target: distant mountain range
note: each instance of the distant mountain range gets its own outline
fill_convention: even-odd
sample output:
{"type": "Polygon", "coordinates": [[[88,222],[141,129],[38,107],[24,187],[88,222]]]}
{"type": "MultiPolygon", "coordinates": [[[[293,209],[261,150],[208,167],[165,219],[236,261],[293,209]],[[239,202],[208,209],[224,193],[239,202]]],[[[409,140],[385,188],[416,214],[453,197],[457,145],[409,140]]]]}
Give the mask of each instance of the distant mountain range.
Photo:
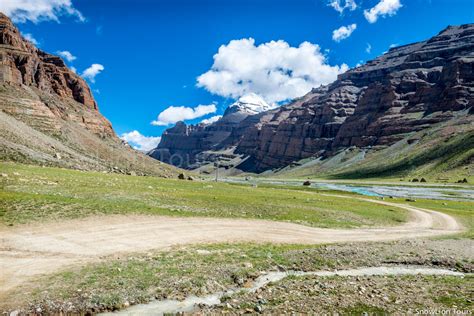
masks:
{"type": "Polygon", "coordinates": [[[474,176],[474,24],[448,27],[430,40],[394,48],[378,58],[340,75],[332,84],[314,89],[304,96],[280,107],[267,104],[259,95],[251,94],[243,96],[228,108],[219,120],[205,124],[190,125],[180,122],[165,131],[157,148],[145,155],[133,149],[117,137],[108,120],[102,116],[87,84],[82,78],[69,69],[61,58],[42,51],[23,38],[7,16],[0,14],[0,159],[87,170],[96,170],[125,173],[150,174],[169,177],[178,175],[178,170],[162,162],[208,174],[218,166],[223,174],[232,175],[248,172],[253,172],[285,177],[312,177],[319,176],[339,178],[390,177],[425,176],[440,180],[451,178],[455,179],[474,176]]]}
{"type": "Polygon", "coordinates": [[[228,175],[243,172],[263,172],[285,176],[324,176],[357,178],[371,176],[389,176],[430,175],[441,179],[446,175],[456,177],[473,175],[474,148],[474,24],[448,27],[429,40],[394,48],[374,60],[340,75],[332,84],[314,89],[304,96],[278,108],[271,109],[258,96],[244,97],[228,108],[221,119],[209,125],[190,125],[180,122],[164,132],[160,145],[150,155],[165,162],[208,173],[218,164],[228,175]]]}
{"type": "MultiPolygon", "coordinates": [[[[213,155],[214,151],[224,150],[225,151],[237,142],[239,137],[237,133],[239,129],[243,132],[249,125],[244,123],[247,118],[256,118],[258,114],[275,108],[277,106],[267,104],[261,97],[253,93],[241,97],[234,103],[227,108],[223,116],[216,122],[209,124],[187,125],[183,122],[179,122],[172,128],[168,129],[163,133],[161,141],[157,148],[148,153],[149,155],[161,161],[185,168],[192,169],[196,169],[202,164],[206,165],[217,160],[213,155]]],[[[222,159],[227,155],[223,152],[217,155],[222,159]]]]}
{"type": "Polygon", "coordinates": [[[176,175],[176,169],[155,160],[132,149],[117,137],[109,121],[101,115],[89,87],[83,79],[68,68],[60,57],[43,52],[22,37],[19,31],[7,16],[0,12],[0,159],[51,166],[57,166],[78,169],[169,176],[176,175]]]}

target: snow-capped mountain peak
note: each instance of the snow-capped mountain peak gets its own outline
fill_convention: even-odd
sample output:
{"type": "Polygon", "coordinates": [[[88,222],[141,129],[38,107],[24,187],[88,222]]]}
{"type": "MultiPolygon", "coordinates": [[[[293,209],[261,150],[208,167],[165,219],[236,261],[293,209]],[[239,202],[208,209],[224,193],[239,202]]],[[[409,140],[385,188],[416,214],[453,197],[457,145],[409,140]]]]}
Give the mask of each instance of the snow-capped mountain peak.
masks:
{"type": "Polygon", "coordinates": [[[236,108],[231,110],[239,109],[237,111],[245,112],[251,114],[256,114],[272,109],[276,107],[275,105],[270,105],[260,96],[254,93],[249,93],[239,98],[236,102],[229,106],[229,108],[236,108]]]}

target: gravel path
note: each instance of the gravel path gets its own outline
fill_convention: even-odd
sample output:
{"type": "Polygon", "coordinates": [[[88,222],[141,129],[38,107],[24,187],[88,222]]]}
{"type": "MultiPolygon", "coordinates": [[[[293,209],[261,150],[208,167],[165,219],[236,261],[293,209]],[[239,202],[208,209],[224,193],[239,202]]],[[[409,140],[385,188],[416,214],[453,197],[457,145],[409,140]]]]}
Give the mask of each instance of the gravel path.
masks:
{"type": "Polygon", "coordinates": [[[165,249],[178,245],[205,243],[240,242],[263,242],[309,244],[364,241],[383,241],[457,233],[463,229],[451,216],[438,212],[389,202],[360,198],[367,201],[401,208],[410,211],[410,220],[403,225],[391,227],[356,229],[332,229],[316,228],[290,223],[261,220],[252,220],[205,218],[186,218],[154,216],[104,216],[53,223],[4,227],[0,229],[0,298],[13,288],[37,275],[54,272],[71,265],[77,265],[102,259],[107,256],[158,249],[165,249]]]}

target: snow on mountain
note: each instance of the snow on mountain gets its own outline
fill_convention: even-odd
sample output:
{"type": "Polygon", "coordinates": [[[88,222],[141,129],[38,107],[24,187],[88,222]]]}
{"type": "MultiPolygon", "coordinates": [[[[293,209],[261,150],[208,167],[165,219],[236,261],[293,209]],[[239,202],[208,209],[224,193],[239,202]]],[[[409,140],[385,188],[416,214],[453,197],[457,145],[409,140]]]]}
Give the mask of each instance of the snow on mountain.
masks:
{"type": "Polygon", "coordinates": [[[257,114],[277,107],[274,105],[269,105],[263,98],[258,95],[254,93],[249,93],[239,98],[236,102],[228,107],[233,110],[237,109],[242,112],[245,112],[249,114],[257,114]]]}

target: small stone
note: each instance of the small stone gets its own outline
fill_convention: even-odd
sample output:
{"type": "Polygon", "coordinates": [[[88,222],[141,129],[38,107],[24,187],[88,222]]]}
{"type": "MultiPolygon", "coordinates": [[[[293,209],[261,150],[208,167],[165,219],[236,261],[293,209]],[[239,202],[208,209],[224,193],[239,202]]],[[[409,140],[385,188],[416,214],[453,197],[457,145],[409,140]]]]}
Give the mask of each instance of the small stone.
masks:
{"type": "Polygon", "coordinates": [[[62,158],[60,154],[61,153],[55,153],[55,158],[59,160],[62,158]]]}
{"type": "Polygon", "coordinates": [[[1,176],[2,177],[8,178],[8,174],[4,173],[2,173],[1,176]]]}
{"type": "Polygon", "coordinates": [[[267,304],[267,300],[262,298],[263,299],[259,299],[258,302],[259,304],[263,305],[267,304]]]}
{"type": "Polygon", "coordinates": [[[236,276],[234,276],[233,280],[236,284],[241,285],[243,285],[245,281],[242,277],[236,276]]]}

